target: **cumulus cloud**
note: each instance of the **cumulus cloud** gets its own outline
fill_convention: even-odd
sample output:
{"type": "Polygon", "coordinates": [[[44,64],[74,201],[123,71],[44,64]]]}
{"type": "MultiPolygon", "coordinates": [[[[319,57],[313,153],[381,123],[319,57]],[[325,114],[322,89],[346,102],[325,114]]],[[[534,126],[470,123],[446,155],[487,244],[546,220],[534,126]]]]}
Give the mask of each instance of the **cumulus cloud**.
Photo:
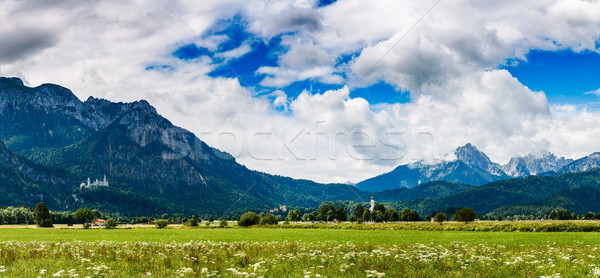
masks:
{"type": "MultiPolygon", "coordinates": [[[[224,1],[178,1],[135,3],[116,1],[89,2],[75,1],[5,1],[0,4],[0,36],[15,39],[0,45],[0,67],[2,74],[22,76],[32,85],[50,82],[70,87],[82,100],[91,95],[117,101],[130,101],[145,98],[174,123],[192,131],[209,144],[229,152],[250,168],[277,174],[326,182],[359,181],[390,170],[399,164],[424,159],[431,162],[442,160],[458,146],[470,142],[500,162],[507,162],[510,157],[546,149],[562,156],[576,157],[600,150],[600,114],[582,107],[549,104],[543,92],[531,91],[508,73],[497,68],[508,59],[524,59],[531,49],[552,50],[596,51],[600,28],[600,2],[578,0],[536,1],[442,1],[421,21],[414,25],[437,1],[347,0],[317,9],[315,1],[228,0],[224,1]],[[260,67],[257,74],[266,76],[260,85],[274,89],[257,93],[242,86],[236,78],[212,78],[207,75],[218,66],[208,57],[184,61],[170,55],[179,47],[193,43],[213,51],[228,38],[224,35],[200,36],[218,20],[242,15],[246,22],[243,26],[258,40],[280,36],[283,50],[277,53],[277,66],[260,67]],[[364,99],[350,97],[353,86],[366,87],[383,81],[411,94],[411,102],[373,105],[364,99]],[[293,100],[287,96],[292,93],[276,90],[303,79],[346,87],[319,94],[305,91],[293,100]],[[340,54],[353,56],[340,64],[340,54]]],[[[250,44],[244,43],[239,47],[221,54],[221,58],[234,59],[251,52],[250,44]]]]}

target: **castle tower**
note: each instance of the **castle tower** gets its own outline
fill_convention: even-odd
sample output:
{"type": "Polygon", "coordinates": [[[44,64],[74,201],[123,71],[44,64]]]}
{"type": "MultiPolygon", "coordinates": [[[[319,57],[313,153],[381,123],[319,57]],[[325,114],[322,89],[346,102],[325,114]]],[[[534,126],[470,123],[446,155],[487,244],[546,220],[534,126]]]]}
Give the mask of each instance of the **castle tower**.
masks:
{"type": "Polygon", "coordinates": [[[88,176],[87,181],[87,185],[89,188],[90,184],[90,179],[88,176]]]}
{"type": "Polygon", "coordinates": [[[375,204],[375,200],[373,195],[371,198],[371,205],[369,209],[370,212],[372,213],[374,209],[375,204]]]}

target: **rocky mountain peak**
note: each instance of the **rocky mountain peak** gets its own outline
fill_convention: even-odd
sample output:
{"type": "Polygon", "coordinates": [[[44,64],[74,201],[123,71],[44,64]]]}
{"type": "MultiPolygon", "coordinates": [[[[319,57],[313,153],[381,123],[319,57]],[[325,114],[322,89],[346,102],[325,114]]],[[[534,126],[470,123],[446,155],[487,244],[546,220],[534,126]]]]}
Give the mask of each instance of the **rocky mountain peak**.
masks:
{"type": "Polygon", "coordinates": [[[466,163],[470,165],[475,166],[491,174],[496,175],[502,175],[503,173],[496,164],[491,161],[487,155],[479,150],[473,145],[470,143],[468,143],[464,146],[458,147],[455,152],[457,159],[466,163]]]}
{"type": "Polygon", "coordinates": [[[566,165],[572,162],[573,160],[562,157],[558,158],[554,153],[546,152],[540,155],[529,154],[522,157],[513,157],[503,168],[507,174],[513,177],[522,177],[550,172],[556,172],[566,165]]]}

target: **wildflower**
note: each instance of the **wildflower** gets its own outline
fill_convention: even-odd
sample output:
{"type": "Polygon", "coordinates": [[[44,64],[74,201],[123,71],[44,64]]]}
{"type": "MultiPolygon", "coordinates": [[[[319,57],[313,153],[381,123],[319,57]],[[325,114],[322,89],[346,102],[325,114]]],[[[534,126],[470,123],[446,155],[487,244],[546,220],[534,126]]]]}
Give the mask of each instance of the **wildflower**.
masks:
{"type": "Polygon", "coordinates": [[[59,272],[53,274],[53,277],[59,277],[63,276],[63,274],[64,270],[62,270],[58,271],[59,272]]]}
{"type": "Polygon", "coordinates": [[[592,271],[591,275],[594,277],[600,277],[600,268],[598,267],[594,267],[596,268],[592,269],[592,271]]]}
{"type": "Polygon", "coordinates": [[[0,266],[0,273],[2,273],[6,271],[6,270],[5,266],[0,266]]]}
{"type": "Polygon", "coordinates": [[[385,273],[381,273],[375,270],[366,270],[365,272],[367,273],[367,277],[381,277],[385,276],[385,273]]]}

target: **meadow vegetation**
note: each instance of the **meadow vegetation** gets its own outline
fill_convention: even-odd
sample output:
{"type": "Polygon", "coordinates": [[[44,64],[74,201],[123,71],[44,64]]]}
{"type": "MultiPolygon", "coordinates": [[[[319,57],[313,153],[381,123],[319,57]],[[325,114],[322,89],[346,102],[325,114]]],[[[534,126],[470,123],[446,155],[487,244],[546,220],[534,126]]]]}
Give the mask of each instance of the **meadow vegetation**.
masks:
{"type": "Polygon", "coordinates": [[[491,244],[467,244],[459,242],[451,242],[444,244],[416,244],[382,245],[329,242],[304,242],[300,241],[260,242],[245,241],[231,242],[192,241],[183,243],[137,242],[24,242],[9,241],[0,243],[0,276],[15,277],[140,277],[144,276],[167,277],[563,277],[600,277],[599,247],[590,245],[544,245],[510,246],[491,244]]]}

